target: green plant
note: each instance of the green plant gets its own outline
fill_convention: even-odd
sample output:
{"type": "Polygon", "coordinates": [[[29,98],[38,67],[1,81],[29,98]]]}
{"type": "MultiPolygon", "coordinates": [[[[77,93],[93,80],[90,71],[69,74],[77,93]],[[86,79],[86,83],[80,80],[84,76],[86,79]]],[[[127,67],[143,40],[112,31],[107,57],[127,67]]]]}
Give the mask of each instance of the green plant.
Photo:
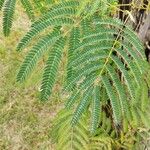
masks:
{"type": "MultiPolygon", "coordinates": [[[[16,0],[0,0],[0,10],[2,10],[3,14],[3,32],[5,37],[9,36],[12,25],[14,15],[15,11],[16,2],[19,2],[16,0]]],[[[36,17],[35,17],[37,12],[43,10],[44,8],[43,6],[42,8],[42,3],[45,3],[41,1],[39,2],[38,2],[35,0],[31,1],[27,0],[20,0],[21,4],[29,18],[32,22],[34,21],[36,17]],[[38,5],[35,4],[39,3],[38,4],[38,5]]],[[[47,1],[46,4],[48,3],[47,1]]],[[[47,9],[46,7],[45,10],[47,9]]],[[[41,13],[43,13],[42,11],[41,13]]]]}
{"type": "Polygon", "coordinates": [[[76,126],[71,126],[71,123],[73,115],[73,110],[63,109],[58,114],[55,118],[53,122],[53,127],[52,132],[53,142],[56,143],[56,149],[60,150],[73,149],[95,150],[102,150],[100,149],[107,150],[112,150],[112,149],[116,150],[125,149],[125,150],[132,149],[138,149],[144,144],[140,144],[144,141],[149,137],[149,134],[146,128],[131,129],[131,127],[124,124],[124,128],[126,125],[126,128],[122,129],[119,135],[118,133],[117,133],[111,122],[111,119],[109,115],[108,117],[104,111],[100,114],[99,126],[95,134],[93,136],[89,130],[89,126],[90,122],[89,118],[91,113],[89,112],[91,111],[86,111],[81,118],[76,126]]]}
{"type": "Polygon", "coordinates": [[[60,64],[63,57],[66,57],[67,61],[65,75],[66,80],[65,80],[63,92],[70,95],[66,103],[67,115],[62,113],[57,120],[54,129],[56,132],[56,142],[58,142],[58,149],[63,148],[81,149],[85,146],[88,150],[88,145],[89,143],[97,149],[101,144],[103,149],[115,149],[117,147],[127,149],[134,145],[135,140],[129,141],[128,147],[123,145],[125,142],[120,142],[121,146],[118,145],[115,139],[121,138],[121,133],[125,136],[127,132],[124,128],[133,128],[137,131],[139,126],[150,127],[148,117],[143,117],[149,114],[147,110],[149,105],[148,94],[149,82],[146,75],[149,67],[145,57],[143,45],[132,28],[128,26],[128,20],[131,14],[129,14],[124,22],[112,16],[111,8],[115,8],[117,11],[117,2],[113,0],[85,1],[85,3],[78,1],[64,1],[53,4],[50,10],[32,24],[30,29],[18,44],[17,51],[21,51],[36,37],[41,37],[38,41],[31,49],[27,55],[21,67],[17,76],[17,81],[21,82],[25,80],[33,70],[37,63],[44,55],[48,57],[44,71],[41,88],[41,100],[48,100],[56,80],[60,64]],[[99,132],[108,121],[108,128],[103,140],[103,133],[99,132]],[[70,112],[70,109],[74,111],[73,116],[70,112]],[[86,118],[82,120],[84,112],[86,118]],[[112,130],[115,135],[111,136],[112,130]],[[106,115],[102,121],[103,114],[106,115]],[[91,126],[87,126],[89,123],[89,119],[91,126]],[[88,132],[88,128],[90,128],[90,133],[88,132]],[[62,131],[65,126],[66,130],[62,131]],[[70,133],[67,137],[67,133],[70,133]]]}
{"type": "Polygon", "coordinates": [[[110,138],[116,135],[115,134],[114,130],[112,133],[111,129],[111,125],[110,120],[105,116],[107,115],[103,114],[102,119],[102,126],[97,133],[99,136],[94,137],[89,134],[88,129],[88,122],[89,124],[88,118],[87,120],[89,114],[88,111],[86,113],[80,120],[77,125],[73,127],[71,126],[70,125],[73,115],[71,110],[67,110],[63,109],[65,110],[60,111],[58,115],[54,121],[54,126],[55,126],[53,131],[52,134],[54,141],[58,143],[57,145],[57,149],[63,149],[61,150],[70,149],[86,149],[84,150],[93,149],[102,149],[111,150],[111,143],[113,142],[113,138],[110,138]],[[107,133],[111,132],[111,136],[107,133]]]}

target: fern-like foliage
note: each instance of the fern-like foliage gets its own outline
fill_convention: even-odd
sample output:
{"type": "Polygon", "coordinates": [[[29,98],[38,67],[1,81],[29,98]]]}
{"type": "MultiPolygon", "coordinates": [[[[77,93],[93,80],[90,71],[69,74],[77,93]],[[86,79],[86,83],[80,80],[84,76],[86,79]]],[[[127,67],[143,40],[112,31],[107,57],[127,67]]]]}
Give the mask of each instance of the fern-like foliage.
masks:
{"type": "Polygon", "coordinates": [[[10,29],[12,25],[12,21],[15,7],[16,0],[6,0],[4,4],[3,15],[3,32],[5,36],[8,36],[10,32],[10,29]]]}
{"type": "MultiPolygon", "coordinates": [[[[117,134],[115,129],[112,125],[111,120],[106,114],[104,111],[101,112],[99,120],[99,127],[96,131],[94,135],[92,134],[91,133],[90,126],[88,118],[90,114],[87,110],[80,119],[77,125],[72,127],[71,123],[73,115],[73,110],[63,109],[58,114],[54,120],[51,134],[53,138],[53,142],[55,143],[55,148],[58,150],[63,150],[67,149],[76,150],[84,149],[85,150],[99,150],[103,149],[103,150],[124,149],[134,149],[136,146],[136,141],[138,145],[137,140],[143,140],[146,136],[147,135],[142,135],[141,131],[137,130],[135,132],[135,128],[131,133],[128,129],[128,131],[122,131],[122,133],[121,134],[117,134]],[[137,139],[135,138],[134,139],[134,134],[138,134],[137,139]]],[[[98,88],[94,89],[97,90],[94,92],[97,92],[98,88]]]]}
{"type": "MultiPolygon", "coordinates": [[[[48,51],[48,59],[44,70],[41,89],[41,100],[48,100],[56,80],[59,66],[63,53],[67,54],[66,75],[65,73],[66,79],[64,89],[64,91],[69,93],[70,97],[66,103],[67,113],[62,113],[63,117],[58,118],[56,128],[56,142],[58,142],[58,149],[89,149],[87,145],[93,143],[91,149],[98,149],[98,147],[102,147],[102,149],[111,149],[113,144],[114,145],[119,142],[123,148],[130,148],[122,143],[132,144],[136,141],[128,142],[124,142],[119,139],[117,141],[112,139],[117,138],[123,132],[127,133],[127,129],[134,127],[136,129],[140,126],[149,127],[149,120],[144,119],[144,115],[147,115],[147,106],[149,102],[147,93],[150,86],[146,76],[146,71],[149,67],[144,54],[143,46],[133,29],[126,24],[126,21],[122,22],[118,19],[107,16],[108,17],[103,17],[97,11],[101,11],[105,13],[106,10],[100,9],[104,4],[104,1],[93,1],[94,8],[88,8],[92,1],[88,1],[87,5],[80,8],[81,2],[73,0],[72,0],[54,4],[47,13],[33,23],[30,29],[21,40],[16,49],[20,51],[26,47],[36,36],[40,37],[39,41],[33,46],[27,55],[21,67],[17,77],[17,81],[21,81],[25,80],[34,68],[39,59],[48,51]],[[85,124],[84,113],[88,119],[87,119],[85,124]],[[90,138],[87,132],[88,127],[90,132],[90,138]],[[88,10],[84,15],[83,10],[86,9],[88,10]],[[98,133],[99,137],[95,137],[98,133]],[[42,31],[42,36],[39,35],[42,31]],[[71,112],[73,108],[74,113],[71,112]],[[90,125],[87,127],[83,125],[90,125]]],[[[111,2],[105,0],[108,7],[111,2]]]]}
{"type": "MultiPolygon", "coordinates": [[[[85,116],[84,114],[76,126],[72,127],[71,125],[72,115],[73,115],[71,110],[67,110],[63,109],[65,110],[60,111],[58,115],[54,121],[53,125],[52,134],[54,141],[54,142],[58,143],[56,145],[56,149],[60,150],[61,148],[62,150],[69,149],[74,150],[74,149],[78,150],[82,149],[89,150],[95,149],[96,150],[102,149],[107,150],[111,150],[113,141],[111,137],[109,137],[107,133],[110,132],[111,128],[110,120],[108,119],[106,119],[106,115],[103,115],[103,120],[105,119],[106,122],[102,124],[101,129],[96,133],[99,133],[99,136],[92,137],[89,132],[88,127],[88,123],[86,114],[85,116]],[[107,126],[106,128],[106,124],[107,122],[107,126]]],[[[113,136],[116,134],[114,133],[113,132],[111,136],[113,136]]]]}
{"type": "Polygon", "coordinates": [[[130,107],[130,109],[132,117],[132,121],[131,119],[132,124],[135,128],[141,125],[141,122],[143,126],[149,129],[150,127],[150,120],[148,116],[149,116],[149,111],[147,111],[149,108],[150,101],[149,103],[148,88],[147,86],[144,82],[143,86],[136,89],[136,101],[132,101],[130,104],[131,109],[130,107]]]}
{"type": "Polygon", "coordinates": [[[74,23],[74,20],[72,18],[75,13],[76,9],[76,8],[72,7],[75,5],[76,7],[78,3],[72,2],[65,2],[62,4],[58,4],[52,9],[48,12],[41,18],[34,22],[32,26],[31,27],[30,31],[25,35],[18,45],[17,48],[18,51],[22,50],[36,35],[44,30],[50,26],[56,26],[69,25],[74,23]]]}
{"type": "Polygon", "coordinates": [[[0,10],[1,10],[5,1],[6,0],[1,0],[0,3],[0,10]]]}
{"type": "MultiPolygon", "coordinates": [[[[141,77],[144,71],[142,66],[142,62],[146,59],[145,58],[142,45],[133,31],[118,20],[113,20],[109,18],[105,20],[98,20],[94,21],[95,29],[90,29],[88,24],[83,26],[83,33],[88,30],[88,34],[84,36],[78,47],[76,48],[75,52],[74,60],[68,65],[73,67],[75,71],[74,75],[72,77],[71,81],[65,89],[70,89],[70,87],[76,84],[79,90],[84,84],[86,88],[92,86],[98,85],[106,89],[107,94],[109,98],[113,113],[114,122],[117,126],[121,124],[121,121],[125,115],[129,115],[128,108],[129,110],[128,101],[130,100],[135,101],[135,91],[134,86],[139,87],[143,81],[141,77]],[[97,32],[96,27],[98,25],[102,25],[97,32]],[[118,37],[113,36],[119,31],[118,37]],[[122,36],[125,40],[120,40],[122,36]],[[119,70],[120,76],[118,73],[119,70]]],[[[86,20],[84,24],[89,23],[86,20]]],[[[86,105],[82,108],[85,109],[86,105]]]]}
{"type": "Polygon", "coordinates": [[[78,27],[72,29],[69,41],[68,55],[68,59],[67,74],[67,82],[66,80],[67,84],[70,82],[70,78],[71,78],[74,72],[73,68],[68,65],[70,64],[72,60],[74,55],[74,51],[77,46],[79,43],[79,39],[80,33],[79,35],[80,32],[78,27]]]}
{"type": "Polygon", "coordinates": [[[96,131],[99,125],[100,121],[100,116],[102,108],[102,103],[101,105],[102,102],[100,100],[100,87],[98,86],[96,86],[93,90],[92,106],[92,113],[91,117],[92,115],[91,119],[92,117],[91,124],[91,133],[94,134],[95,134],[96,131]]]}
{"type": "Polygon", "coordinates": [[[56,142],[60,144],[56,145],[56,149],[60,150],[73,149],[86,149],[87,147],[88,137],[87,126],[87,122],[85,118],[87,116],[82,117],[80,121],[78,122],[77,126],[73,127],[71,125],[72,115],[72,111],[66,110],[62,110],[58,115],[54,121],[52,133],[52,135],[54,142],[56,142]]]}
{"type": "MultiPolygon", "coordinates": [[[[39,59],[48,49],[52,49],[52,48],[54,44],[54,50],[52,50],[52,54],[50,51],[50,56],[47,62],[45,72],[43,76],[43,80],[41,90],[42,90],[42,94],[41,98],[47,100],[50,95],[55,79],[57,70],[57,66],[59,63],[61,58],[62,52],[63,54],[62,50],[65,44],[65,43],[61,41],[63,40],[62,36],[66,34],[64,30],[62,29],[66,26],[71,25],[74,23],[73,15],[75,15],[76,9],[77,5],[78,7],[78,2],[74,1],[66,1],[66,2],[54,5],[54,7],[49,10],[42,18],[40,18],[32,24],[30,31],[25,35],[18,45],[17,50],[19,51],[23,49],[30,41],[42,31],[49,27],[53,28],[53,31],[41,38],[37,44],[33,46],[33,47],[28,54],[25,59],[23,63],[17,76],[17,81],[21,81],[25,80],[28,75],[29,75],[39,59]],[[52,66],[51,63],[55,63],[52,66]]],[[[74,45],[75,47],[75,42],[74,45]]]]}
{"type": "Polygon", "coordinates": [[[65,39],[63,38],[61,38],[57,40],[54,46],[52,51],[51,51],[48,59],[47,62],[43,76],[43,78],[41,90],[42,90],[41,94],[41,98],[45,100],[47,100],[51,94],[51,91],[54,85],[58,69],[62,55],[64,46],[65,44],[65,39]]]}
{"type": "MultiPolygon", "coordinates": [[[[0,11],[2,8],[3,14],[3,32],[5,37],[9,36],[13,21],[13,17],[15,12],[16,1],[18,3],[16,0],[0,0],[0,11]]],[[[35,19],[36,13],[41,10],[41,2],[25,0],[22,0],[20,1],[23,8],[24,8],[27,15],[31,21],[34,21],[35,19]],[[35,11],[35,5],[37,6],[35,11]],[[37,5],[38,2],[38,7],[37,5]]],[[[52,4],[55,2],[51,3],[50,2],[48,3],[52,4]]],[[[41,14],[43,13],[45,12],[41,12],[41,14]]],[[[49,8],[45,9],[46,10],[49,8]]]]}
{"type": "Polygon", "coordinates": [[[34,21],[35,17],[34,12],[32,5],[32,3],[28,0],[21,0],[22,5],[24,8],[29,18],[30,19],[32,20],[30,21],[34,21]]]}
{"type": "Polygon", "coordinates": [[[25,80],[28,75],[32,70],[41,56],[44,55],[44,52],[47,51],[49,46],[54,44],[57,40],[60,33],[56,27],[53,32],[45,36],[41,39],[40,39],[38,43],[34,46],[33,47],[28,54],[25,59],[22,66],[21,67],[19,72],[17,76],[17,81],[21,81],[25,80]]]}
{"type": "Polygon", "coordinates": [[[87,17],[91,16],[96,12],[97,14],[98,12],[100,16],[108,16],[109,14],[110,12],[111,14],[111,7],[115,7],[118,1],[116,0],[94,0],[96,1],[90,0],[82,0],[84,1],[80,2],[79,8],[77,14],[78,15],[85,15],[87,17]]]}
{"type": "MultiPolygon", "coordinates": [[[[94,14],[90,18],[75,17],[78,13],[77,8],[81,4],[77,1],[65,1],[65,2],[54,4],[50,10],[40,18],[32,24],[31,28],[17,46],[18,52],[28,45],[35,36],[49,27],[54,28],[53,32],[48,34],[44,37],[35,45],[33,47],[26,57],[24,62],[18,74],[17,79],[19,81],[24,81],[36,64],[39,58],[47,51],[49,46],[54,47],[56,41],[56,50],[54,49],[50,54],[43,77],[42,88],[42,99],[48,99],[55,81],[56,74],[61,57],[63,47],[64,49],[65,43],[69,42],[67,68],[67,77],[66,82],[67,84],[65,90],[73,90],[73,95],[69,98],[69,102],[65,105],[69,108],[76,102],[76,98],[80,94],[81,100],[75,112],[72,122],[73,125],[76,125],[82,114],[88,107],[91,103],[100,103],[96,99],[102,100],[98,97],[91,101],[91,97],[94,89],[98,86],[101,92],[104,88],[108,97],[106,104],[110,103],[113,115],[113,121],[116,126],[120,126],[124,117],[130,119],[129,101],[136,101],[135,86],[140,87],[145,82],[143,78],[144,70],[142,66],[145,61],[145,55],[143,50],[143,46],[133,30],[124,23],[116,19],[108,17],[104,19],[100,15],[94,14]],[[68,38],[68,42],[62,43],[64,34],[68,38]],[[60,45],[58,45],[57,40],[59,40],[60,45]]],[[[94,106],[95,112],[93,112],[94,118],[98,118],[98,112],[99,109],[94,106]]],[[[98,123],[93,120],[92,133],[98,123]]]]}

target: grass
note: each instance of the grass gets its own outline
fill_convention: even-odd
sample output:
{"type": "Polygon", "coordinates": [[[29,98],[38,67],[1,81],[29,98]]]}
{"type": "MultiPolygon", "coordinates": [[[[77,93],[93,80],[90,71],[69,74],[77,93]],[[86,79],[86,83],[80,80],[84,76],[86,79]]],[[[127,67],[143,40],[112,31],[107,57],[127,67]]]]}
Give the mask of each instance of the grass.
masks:
{"type": "MultiPolygon", "coordinates": [[[[20,65],[26,53],[26,51],[19,53],[16,52],[15,49],[17,42],[29,27],[29,22],[26,15],[24,14],[22,9],[19,7],[16,12],[14,25],[11,34],[8,38],[4,38],[2,34],[2,30],[0,27],[0,150],[53,150],[53,144],[51,140],[50,132],[53,118],[61,107],[61,101],[58,94],[54,93],[50,99],[50,101],[44,102],[39,101],[39,93],[38,91],[40,83],[39,83],[42,73],[43,72],[39,72],[40,68],[43,67],[43,63],[41,60],[39,63],[33,74],[31,76],[25,83],[21,84],[16,83],[16,75],[18,71],[20,65]]],[[[54,90],[59,90],[59,82],[54,90]]],[[[0,19],[0,24],[2,24],[1,21],[0,19]]]]}

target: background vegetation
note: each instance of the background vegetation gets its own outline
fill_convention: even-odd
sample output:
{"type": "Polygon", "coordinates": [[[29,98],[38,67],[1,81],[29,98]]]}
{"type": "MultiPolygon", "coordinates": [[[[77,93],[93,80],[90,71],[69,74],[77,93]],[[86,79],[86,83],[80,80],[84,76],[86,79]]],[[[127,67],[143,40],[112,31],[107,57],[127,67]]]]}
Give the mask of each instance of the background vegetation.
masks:
{"type": "MultiPolygon", "coordinates": [[[[62,105],[64,104],[62,96],[58,91],[60,91],[62,83],[65,80],[62,76],[64,72],[63,68],[64,63],[61,64],[58,78],[49,101],[43,102],[39,100],[40,96],[40,81],[42,77],[42,69],[44,66],[46,59],[44,56],[38,63],[38,66],[31,75],[31,77],[23,83],[21,84],[16,83],[16,74],[18,73],[19,67],[24,58],[27,53],[27,48],[21,53],[16,52],[16,47],[20,39],[29,28],[31,24],[23,8],[20,3],[17,3],[13,26],[12,31],[9,37],[4,37],[2,33],[2,26],[0,31],[0,76],[0,149],[8,150],[12,149],[16,150],[23,149],[43,150],[48,149],[54,149],[54,141],[52,141],[52,122],[55,116],[59,110],[63,107],[62,105]]],[[[132,142],[135,134],[134,130],[130,129],[127,133],[122,135],[122,138],[118,138],[115,142],[123,145],[123,148],[131,148],[132,142]],[[125,141],[129,138],[132,140],[125,141]]],[[[144,146],[140,147],[140,143],[135,149],[144,149],[148,148],[149,133],[147,128],[142,127],[138,128],[139,132],[144,138],[140,141],[144,146]]],[[[44,10],[40,9],[41,10],[35,8],[36,11],[35,16],[39,17],[44,10]]],[[[108,147],[105,149],[111,149],[109,145],[110,139],[106,139],[108,147]]],[[[68,111],[64,116],[72,115],[72,112],[68,111]]],[[[81,120],[81,124],[85,124],[84,116],[81,120]]],[[[95,140],[87,138],[89,144],[95,140]]],[[[84,7],[84,3],[79,13],[80,14],[85,6],[84,7]]],[[[59,141],[55,135],[53,135],[55,140],[59,141]]],[[[130,13],[129,15],[132,21],[133,17],[130,13]]],[[[53,123],[59,123],[57,119],[53,123]]],[[[31,46],[36,41],[32,41],[31,46]]],[[[69,116],[67,120],[71,121],[69,116]]],[[[70,127],[66,128],[71,131],[70,127]]],[[[110,134],[111,130],[107,129],[110,134]]],[[[2,20],[0,20],[0,24],[2,24],[2,20]]],[[[54,3],[58,3],[55,0],[54,3]]],[[[106,124],[103,125],[105,128],[106,124]]],[[[67,60],[62,60],[65,62],[67,60]]],[[[0,15],[2,16],[2,12],[0,15]]],[[[57,130],[55,130],[57,134],[57,130]]],[[[101,143],[105,143],[104,141],[101,143]]],[[[88,144],[86,148],[89,146],[88,144]]],[[[120,145],[117,146],[120,147],[120,145]]]]}

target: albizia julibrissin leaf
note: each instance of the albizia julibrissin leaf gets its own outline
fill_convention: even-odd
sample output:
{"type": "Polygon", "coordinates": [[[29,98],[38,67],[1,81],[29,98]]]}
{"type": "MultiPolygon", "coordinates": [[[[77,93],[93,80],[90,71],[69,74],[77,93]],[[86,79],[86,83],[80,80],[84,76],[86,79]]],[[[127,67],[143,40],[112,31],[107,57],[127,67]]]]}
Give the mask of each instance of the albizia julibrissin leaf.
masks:
{"type": "Polygon", "coordinates": [[[3,32],[6,37],[10,34],[10,30],[12,26],[12,22],[15,9],[16,0],[6,0],[5,4],[4,2],[3,15],[3,32]]]}
{"type": "Polygon", "coordinates": [[[47,61],[43,76],[42,84],[41,89],[41,98],[42,100],[46,100],[48,99],[50,95],[56,79],[56,74],[57,76],[58,69],[61,59],[63,51],[63,49],[65,45],[65,38],[60,38],[60,39],[56,41],[55,45],[54,45],[52,50],[49,55],[49,57],[47,61]]]}

